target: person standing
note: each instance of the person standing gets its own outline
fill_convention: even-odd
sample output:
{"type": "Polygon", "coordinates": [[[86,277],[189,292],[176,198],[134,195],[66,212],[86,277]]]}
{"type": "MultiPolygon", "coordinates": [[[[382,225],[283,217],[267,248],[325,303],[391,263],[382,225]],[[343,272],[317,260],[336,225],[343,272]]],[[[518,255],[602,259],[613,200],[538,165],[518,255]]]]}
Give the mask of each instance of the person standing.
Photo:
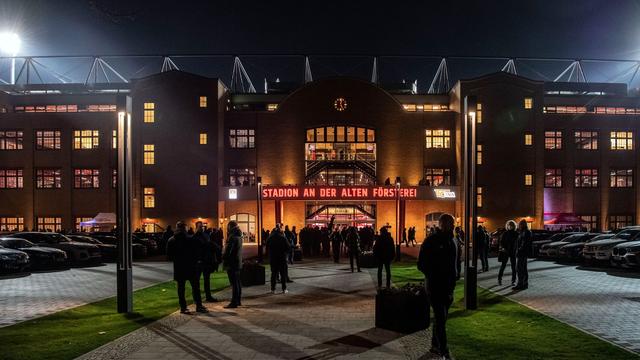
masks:
{"type": "Polygon", "coordinates": [[[435,319],[432,338],[431,352],[438,354],[446,359],[450,359],[446,335],[446,322],[449,308],[453,301],[453,293],[456,282],[456,268],[457,246],[454,239],[454,218],[448,214],[442,214],[439,219],[439,229],[425,240],[421,246],[417,264],[418,269],[425,275],[426,289],[430,304],[433,310],[435,319]]]}
{"type": "Polygon", "coordinates": [[[465,242],[464,237],[464,231],[460,228],[462,227],[456,226],[454,234],[457,247],[457,258],[456,267],[457,275],[456,279],[459,280],[461,277],[462,272],[463,252],[465,242]]]}
{"type": "Polygon", "coordinates": [[[229,282],[232,288],[232,297],[230,303],[223,308],[236,308],[241,305],[241,283],[240,276],[243,261],[242,258],[243,234],[236,221],[230,221],[227,226],[227,238],[224,249],[223,262],[223,267],[226,271],[228,276],[229,282]]]}
{"type": "Polygon", "coordinates": [[[478,251],[478,256],[480,257],[481,265],[481,271],[484,272],[488,271],[489,266],[488,265],[488,246],[489,246],[487,237],[485,232],[481,225],[478,225],[476,232],[476,238],[473,240],[477,241],[478,251]]]}
{"type": "Polygon", "coordinates": [[[511,277],[511,286],[515,286],[517,270],[516,269],[516,244],[518,237],[518,233],[516,230],[516,222],[510,219],[505,225],[505,232],[503,232],[500,238],[499,245],[498,259],[501,263],[501,265],[498,276],[498,284],[502,286],[502,280],[505,268],[506,268],[507,262],[510,262],[512,272],[511,277]]]}
{"type": "Polygon", "coordinates": [[[409,242],[414,248],[416,244],[415,234],[416,236],[416,231],[415,226],[409,228],[408,237],[409,242]]]}
{"type": "Polygon", "coordinates": [[[361,272],[359,261],[360,249],[360,239],[356,227],[350,227],[346,236],[346,242],[350,263],[351,272],[354,273],[354,258],[356,264],[357,272],[361,272]]]}
{"type": "Polygon", "coordinates": [[[340,254],[341,248],[342,238],[339,230],[336,227],[332,233],[330,237],[331,239],[331,245],[333,256],[334,263],[339,263],[340,254]]]}
{"type": "Polygon", "coordinates": [[[278,275],[282,284],[282,293],[288,293],[287,286],[288,273],[287,268],[287,259],[290,249],[290,244],[283,231],[280,224],[277,224],[275,229],[272,231],[267,243],[269,250],[269,256],[271,272],[271,292],[275,293],[278,275]]]}
{"type": "Polygon", "coordinates": [[[159,244],[159,248],[166,251],[166,247],[169,240],[174,234],[174,232],[172,229],[171,225],[168,225],[164,232],[163,233],[161,239],[161,243],[159,244]]]}
{"type": "Polygon", "coordinates": [[[407,237],[407,229],[405,228],[403,228],[402,235],[402,243],[404,243],[407,248],[409,245],[407,237]]]}
{"type": "Polygon", "coordinates": [[[294,243],[294,236],[288,225],[285,226],[284,234],[290,246],[289,247],[289,252],[287,255],[287,259],[288,263],[292,265],[293,263],[293,258],[295,246],[294,243]]]}
{"type": "Polygon", "coordinates": [[[212,241],[211,237],[207,231],[205,231],[202,221],[196,221],[196,228],[194,236],[193,234],[193,239],[199,242],[202,250],[202,265],[198,275],[198,280],[200,277],[200,273],[202,273],[205,296],[206,301],[211,302],[216,302],[219,301],[212,296],[210,283],[211,281],[211,275],[217,267],[217,259],[218,249],[216,249],[218,245],[212,241]]]}
{"type": "Polygon", "coordinates": [[[192,296],[193,300],[196,305],[196,311],[200,313],[205,313],[209,311],[203,306],[200,293],[199,282],[199,267],[201,264],[201,244],[196,240],[187,235],[186,225],[182,222],[176,223],[176,230],[173,236],[168,240],[167,247],[167,258],[173,262],[174,274],[174,279],[177,283],[177,290],[181,314],[191,314],[187,306],[185,295],[185,290],[186,282],[189,281],[192,291],[192,296]]]}
{"type": "Polygon", "coordinates": [[[382,227],[380,230],[380,234],[375,242],[373,246],[373,255],[377,262],[378,268],[377,272],[378,288],[382,288],[382,271],[384,266],[386,273],[386,286],[388,290],[391,286],[391,274],[390,267],[395,255],[395,247],[393,240],[386,227],[382,227]]]}
{"type": "Polygon", "coordinates": [[[516,290],[524,290],[528,288],[528,264],[527,264],[529,252],[532,245],[532,234],[528,227],[526,220],[522,219],[518,225],[518,235],[516,244],[517,272],[517,285],[511,289],[516,290]]]}

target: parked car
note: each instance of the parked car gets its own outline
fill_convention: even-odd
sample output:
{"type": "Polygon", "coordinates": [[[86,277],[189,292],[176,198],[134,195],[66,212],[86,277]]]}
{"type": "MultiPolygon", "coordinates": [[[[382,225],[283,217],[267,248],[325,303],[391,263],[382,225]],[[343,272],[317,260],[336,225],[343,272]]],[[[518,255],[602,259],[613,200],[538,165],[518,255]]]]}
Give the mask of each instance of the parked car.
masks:
{"type": "Polygon", "coordinates": [[[540,240],[535,240],[532,242],[533,252],[534,257],[541,256],[540,251],[542,246],[555,242],[561,241],[565,238],[571,235],[578,234],[575,232],[563,232],[561,233],[556,233],[547,238],[540,240]]]}
{"type": "Polygon", "coordinates": [[[73,263],[101,263],[101,257],[100,250],[96,245],[74,242],[65,236],[61,234],[49,232],[21,232],[7,236],[11,238],[20,238],[28,240],[39,246],[59,249],[65,251],[69,260],[73,263]]]}
{"type": "Polygon", "coordinates": [[[613,247],[619,244],[635,240],[640,233],[640,227],[628,227],[618,232],[612,238],[592,242],[585,245],[583,251],[583,257],[587,263],[596,261],[607,262],[611,262],[613,247]]]}
{"type": "Polygon", "coordinates": [[[612,238],[616,234],[611,233],[607,234],[600,234],[594,237],[587,239],[581,239],[580,241],[568,244],[561,247],[558,251],[558,255],[561,260],[569,260],[571,261],[582,260],[583,254],[583,250],[585,245],[591,242],[612,238]]]}
{"type": "Polygon", "coordinates": [[[560,241],[553,242],[542,246],[540,251],[543,256],[552,257],[558,257],[560,248],[566,245],[574,243],[586,243],[586,241],[600,234],[596,233],[577,233],[564,238],[560,241]]]}
{"type": "Polygon", "coordinates": [[[612,263],[615,265],[624,267],[629,268],[633,268],[640,267],[640,239],[635,241],[627,242],[619,244],[613,247],[612,252],[612,263]]]}
{"type": "Polygon", "coordinates": [[[71,234],[66,236],[73,241],[82,243],[91,244],[95,245],[99,247],[103,262],[104,261],[115,261],[117,257],[117,248],[115,244],[106,244],[92,237],[85,235],[71,234]]]}
{"type": "MultiPolygon", "coordinates": [[[[100,234],[95,234],[93,232],[91,237],[96,239],[100,241],[105,244],[115,245],[117,250],[118,241],[117,237],[112,235],[100,234]]],[[[143,258],[147,257],[147,248],[143,245],[138,243],[132,242],[132,252],[133,258],[140,259],[138,258],[143,258]]]]}
{"type": "Polygon", "coordinates": [[[14,271],[23,272],[29,265],[29,256],[24,252],[17,250],[6,248],[0,245],[0,272],[7,272],[14,271]]]}
{"type": "Polygon", "coordinates": [[[158,246],[156,240],[155,240],[147,235],[145,235],[142,233],[134,233],[132,236],[132,242],[135,243],[140,244],[146,247],[146,251],[147,255],[154,255],[158,253],[158,246]]]}
{"type": "Polygon", "coordinates": [[[29,255],[29,267],[32,269],[40,269],[53,268],[63,266],[65,266],[67,262],[67,254],[62,250],[49,247],[40,247],[25,239],[17,238],[0,238],[0,246],[10,249],[18,250],[24,252],[29,255]]]}

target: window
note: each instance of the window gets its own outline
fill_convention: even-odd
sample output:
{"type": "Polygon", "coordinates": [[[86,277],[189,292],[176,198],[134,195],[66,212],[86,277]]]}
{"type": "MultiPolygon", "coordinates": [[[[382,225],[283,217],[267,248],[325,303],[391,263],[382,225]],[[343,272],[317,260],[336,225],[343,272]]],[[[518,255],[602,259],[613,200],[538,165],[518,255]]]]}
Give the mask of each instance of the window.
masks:
{"type": "Polygon", "coordinates": [[[23,175],[23,169],[0,169],[0,189],[22,189],[24,184],[23,183],[24,180],[23,175]]]}
{"type": "Polygon", "coordinates": [[[23,131],[13,130],[5,130],[0,132],[0,150],[23,150],[23,131]]]}
{"type": "Polygon", "coordinates": [[[146,165],[151,165],[155,164],[155,145],[153,144],[144,144],[143,147],[143,163],[146,165]]]}
{"type": "Polygon", "coordinates": [[[628,188],[633,187],[633,169],[611,169],[610,172],[610,187],[615,188],[628,188]]]}
{"type": "Polygon", "coordinates": [[[117,137],[117,130],[112,130],[112,149],[117,149],[118,138],[117,137]]]}
{"type": "Polygon", "coordinates": [[[245,235],[243,238],[245,242],[255,242],[256,226],[255,216],[247,213],[238,213],[230,216],[230,221],[236,221],[243,234],[245,235]]]}
{"type": "Polygon", "coordinates": [[[255,185],[255,169],[251,168],[229,168],[229,186],[251,186],[255,185]]]}
{"type": "Polygon", "coordinates": [[[36,169],[36,188],[43,189],[57,189],[61,188],[61,169],[36,169]]]}
{"type": "Polygon", "coordinates": [[[426,168],[425,171],[425,180],[427,186],[451,186],[451,169],[437,168],[426,168]]]}
{"type": "Polygon", "coordinates": [[[99,181],[100,173],[99,169],[74,169],[74,188],[79,189],[84,189],[91,188],[95,189],[99,188],[99,181]]]}
{"type": "Polygon", "coordinates": [[[610,134],[611,150],[633,150],[633,133],[629,131],[612,131],[610,134]]]}
{"type": "Polygon", "coordinates": [[[206,145],[208,142],[208,137],[207,133],[200,133],[199,136],[199,144],[202,145],[206,145]]]}
{"type": "Polygon", "coordinates": [[[562,169],[545,169],[545,187],[552,188],[558,188],[562,187],[562,169]]]}
{"type": "Polygon", "coordinates": [[[206,174],[200,174],[199,177],[199,185],[202,186],[207,186],[208,178],[206,174]]]}
{"type": "Polygon", "coordinates": [[[255,129],[229,129],[229,144],[231,148],[255,148],[255,129]]]}
{"type": "Polygon", "coordinates": [[[476,112],[476,122],[479,124],[483,123],[482,122],[482,105],[481,103],[477,103],[476,112]]]}
{"type": "Polygon", "coordinates": [[[277,110],[278,104],[267,104],[267,111],[273,111],[277,110]]]}
{"type": "Polygon", "coordinates": [[[450,145],[451,138],[450,134],[450,130],[431,130],[427,129],[426,132],[426,148],[450,148],[451,144],[450,145]]]}
{"type": "Polygon", "coordinates": [[[199,107],[204,108],[208,107],[207,106],[207,96],[200,96],[199,99],[199,107]]]}
{"type": "Polygon", "coordinates": [[[532,186],[533,184],[533,174],[529,173],[525,173],[524,180],[525,187],[526,186],[532,186]]]}
{"type": "Polygon", "coordinates": [[[532,109],[533,105],[533,98],[527,97],[525,97],[524,100],[524,108],[527,109],[532,109]]]}
{"type": "Polygon", "coordinates": [[[117,188],[117,169],[112,169],[112,174],[111,185],[113,189],[117,188]]]}
{"type": "Polygon", "coordinates": [[[37,217],[36,220],[37,229],[40,231],[47,231],[58,232],[62,231],[62,217],[37,217]]]}
{"type": "Polygon", "coordinates": [[[482,165],[483,161],[483,145],[481,144],[477,144],[476,164],[478,165],[482,165]]]}
{"type": "Polygon", "coordinates": [[[525,146],[529,146],[533,145],[533,135],[530,133],[525,133],[524,138],[524,142],[525,146]]]}
{"type": "Polygon", "coordinates": [[[586,231],[592,231],[596,230],[600,228],[597,215],[578,215],[579,218],[586,222],[586,223],[582,225],[588,230],[586,231]]]}
{"type": "Polygon", "coordinates": [[[0,232],[19,231],[24,231],[24,217],[0,217],[0,232]]]}
{"type": "Polygon", "coordinates": [[[545,131],[545,149],[552,150],[558,150],[562,149],[562,131],[545,131]]]}
{"type": "Polygon", "coordinates": [[[154,123],[155,121],[155,103],[151,102],[145,102],[143,106],[144,110],[143,111],[143,119],[144,123],[154,123]]]}
{"type": "Polygon", "coordinates": [[[620,229],[625,227],[634,225],[634,216],[632,215],[611,215],[609,218],[609,229],[612,230],[620,229]]]}
{"type": "Polygon", "coordinates": [[[97,149],[99,145],[99,130],[74,130],[74,149],[80,150],[91,149],[97,149]]]}
{"type": "Polygon", "coordinates": [[[481,187],[477,187],[476,194],[476,207],[482,207],[483,205],[483,188],[481,187]]]}
{"type": "Polygon", "coordinates": [[[36,138],[36,150],[57,150],[61,149],[61,131],[57,130],[38,130],[35,132],[36,138]]]}
{"type": "Polygon", "coordinates": [[[155,188],[153,187],[144,187],[143,190],[144,199],[143,200],[143,204],[144,208],[154,208],[155,206],[155,188]]]}
{"type": "Polygon", "coordinates": [[[75,217],[75,230],[79,232],[89,232],[93,229],[91,225],[86,225],[84,226],[80,224],[83,222],[91,221],[94,218],[90,217],[75,217]]]}
{"type": "Polygon", "coordinates": [[[598,169],[575,169],[575,187],[598,187],[598,169]]]}
{"type": "Polygon", "coordinates": [[[594,131],[575,131],[574,133],[576,148],[580,150],[598,150],[598,132],[594,131]]]}

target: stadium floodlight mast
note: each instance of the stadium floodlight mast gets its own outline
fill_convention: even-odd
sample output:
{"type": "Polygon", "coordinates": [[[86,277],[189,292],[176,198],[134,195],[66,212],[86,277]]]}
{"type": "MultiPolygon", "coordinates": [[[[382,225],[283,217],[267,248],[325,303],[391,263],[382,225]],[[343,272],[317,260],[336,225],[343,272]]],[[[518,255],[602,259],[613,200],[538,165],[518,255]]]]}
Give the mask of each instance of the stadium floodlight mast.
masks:
{"type": "Polygon", "coordinates": [[[11,84],[15,84],[15,66],[16,60],[15,58],[20,49],[21,44],[21,40],[17,33],[10,32],[0,33],[0,51],[3,53],[12,57],[11,62],[11,84]]]}

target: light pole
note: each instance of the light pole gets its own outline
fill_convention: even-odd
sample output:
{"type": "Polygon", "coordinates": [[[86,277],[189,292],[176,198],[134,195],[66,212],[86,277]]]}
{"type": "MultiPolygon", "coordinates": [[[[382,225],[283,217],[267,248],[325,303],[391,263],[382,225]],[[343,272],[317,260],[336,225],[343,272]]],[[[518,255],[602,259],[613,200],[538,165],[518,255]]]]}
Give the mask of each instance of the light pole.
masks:
{"type": "Polygon", "coordinates": [[[117,282],[117,311],[120,313],[129,313],[133,311],[132,268],[132,245],[131,222],[131,193],[132,171],[131,126],[131,97],[123,97],[118,99],[117,146],[118,169],[117,170],[117,225],[118,247],[117,282]]]}
{"type": "Polygon", "coordinates": [[[257,232],[256,236],[258,248],[258,263],[262,263],[263,259],[262,238],[262,180],[259,175],[257,178],[257,227],[256,232],[257,232]]]}
{"type": "Polygon", "coordinates": [[[464,206],[465,253],[464,296],[466,309],[477,309],[477,270],[476,266],[477,246],[475,236],[475,230],[477,227],[477,210],[476,163],[476,118],[477,100],[475,96],[465,96],[464,101],[464,142],[465,146],[464,161],[464,181],[465,193],[464,206]]]}
{"type": "Polygon", "coordinates": [[[15,85],[15,68],[16,60],[15,58],[21,46],[21,40],[19,36],[15,33],[8,32],[6,33],[0,33],[0,51],[12,57],[11,62],[11,72],[10,83],[15,85]]]}
{"type": "Polygon", "coordinates": [[[400,193],[401,181],[400,177],[396,177],[395,183],[396,193],[396,261],[401,261],[401,242],[400,244],[401,239],[402,231],[400,227],[400,193]]]}

